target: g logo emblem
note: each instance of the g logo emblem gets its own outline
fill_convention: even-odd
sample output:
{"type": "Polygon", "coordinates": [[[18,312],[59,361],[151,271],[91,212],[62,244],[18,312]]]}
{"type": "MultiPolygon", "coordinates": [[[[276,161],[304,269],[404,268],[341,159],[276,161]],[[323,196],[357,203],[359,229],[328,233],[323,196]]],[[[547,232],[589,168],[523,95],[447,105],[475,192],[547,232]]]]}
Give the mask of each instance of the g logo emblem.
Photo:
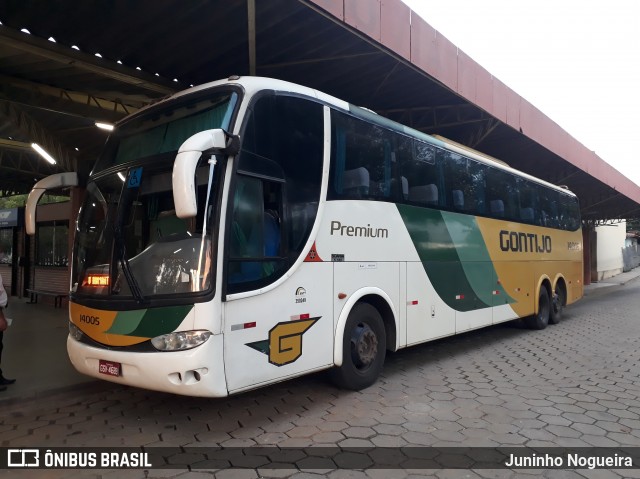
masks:
{"type": "Polygon", "coordinates": [[[280,323],[270,330],[269,335],[269,362],[276,365],[280,366],[294,362],[302,355],[302,336],[319,318],[312,319],[300,320],[292,322],[280,323]]]}
{"type": "Polygon", "coordinates": [[[280,322],[270,330],[268,340],[253,342],[246,345],[267,355],[270,363],[277,366],[281,366],[292,363],[299,359],[302,354],[302,336],[308,330],[321,318],[320,317],[314,318],[308,318],[285,322],[280,322]]]}

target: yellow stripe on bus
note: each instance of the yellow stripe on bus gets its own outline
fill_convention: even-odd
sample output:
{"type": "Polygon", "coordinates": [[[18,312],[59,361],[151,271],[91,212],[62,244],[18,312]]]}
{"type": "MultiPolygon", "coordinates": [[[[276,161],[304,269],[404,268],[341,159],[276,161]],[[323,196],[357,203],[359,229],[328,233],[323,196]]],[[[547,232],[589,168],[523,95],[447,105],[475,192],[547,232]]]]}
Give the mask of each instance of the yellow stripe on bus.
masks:
{"type": "Polygon", "coordinates": [[[70,320],[75,325],[85,334],[92,339],[97,342],[111,346],[129,346],[148,340],[148,338],[142,337],[110,334],[104,333],[110,329],[119,312],[91,308],[70,302],[70,320]]]}

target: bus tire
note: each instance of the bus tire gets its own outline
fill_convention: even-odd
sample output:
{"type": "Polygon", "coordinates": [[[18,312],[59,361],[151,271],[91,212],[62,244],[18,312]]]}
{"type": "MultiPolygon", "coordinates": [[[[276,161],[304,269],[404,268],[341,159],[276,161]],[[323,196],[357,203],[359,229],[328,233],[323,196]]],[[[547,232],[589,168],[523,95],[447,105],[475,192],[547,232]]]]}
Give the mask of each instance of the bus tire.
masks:
{"type": "Polygon", "coordinates": [[[383,367],[386,351],[386,340],[384,324],[381,316],[377,309],[367,303],[357,303],[351,311],[346,322],[343,339],[343,360],[341,366],[333,368],[330,372],[331,379],[339,388],[354,390],[359,390],[367,387],[375,383],[383,367]]]}
{"type": "Polygon", "coordinates": [[[538,303],[538,313],[525,319],[525,323],[530,329],[541,330],[546,328],[549,323],[551,306],[548,292],[545,286],[541,286],[540,289],[538,303]]]}
{"type": "Polygon", "coordinates": [[[566,300],[564,291],[562,287],[558,284],[557,284],[551,301],[549,322],[552,324],[557,324],[561,321],[563,313],[564,305],[566,300]]]}

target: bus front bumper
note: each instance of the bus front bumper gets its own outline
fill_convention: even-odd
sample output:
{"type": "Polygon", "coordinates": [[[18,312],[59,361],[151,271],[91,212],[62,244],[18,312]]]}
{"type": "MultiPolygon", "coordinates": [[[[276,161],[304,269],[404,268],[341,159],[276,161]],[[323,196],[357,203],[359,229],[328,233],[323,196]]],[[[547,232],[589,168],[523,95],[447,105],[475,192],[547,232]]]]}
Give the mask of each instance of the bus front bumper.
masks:
{"type": "Polygon", "coordinates": [[[228,396],[224,372],[223,349],[223,335],[212,335],[206,342],[195,348],[183,351],[167,352],[125,352],[96,348],[82,343],[69,336],[67,340],[67,351],[72,364],[80,373],[100,379],[131,386],[189,396],[214,397],[223,397],[228,396]],[[100,373],[100,361],[120,364],[120,375],[116,376],[100,373]]]}

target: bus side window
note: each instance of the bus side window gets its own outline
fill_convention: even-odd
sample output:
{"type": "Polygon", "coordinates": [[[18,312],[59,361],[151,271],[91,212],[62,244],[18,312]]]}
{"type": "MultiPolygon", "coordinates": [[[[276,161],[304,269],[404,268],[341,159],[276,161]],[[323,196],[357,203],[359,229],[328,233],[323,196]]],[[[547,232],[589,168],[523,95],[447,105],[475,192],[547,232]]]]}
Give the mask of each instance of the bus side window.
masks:
{"type": "Polygon", "coordinates": [[[449,151],[442,150],[438,150],[438,154],[442,156],[445,167],[446,204],[451,210],[472,214],[485,214],[485,194],[484,165],[474,160],[449,151]]]}
{"type": "Polygon", "coordinates": [[[409,197],[409,184],[408,180],[405,176],[401,176],[401,186],[402,198],[406,201],[409,197]]]}
{"type": "Polygon", "coordinates": [[[233,209],[230,240],[230,261],[229,282],[234,284],[251,282],[261,280],[270,276],[280,268],[282,261],[280,257],[281,233],[279,214],[279,184],[248,176],[238,175],[233,203],[233,209]]]}
{"type": "Polygon", "coordinates": [[[559,198],[558,192],[542,186],[540,188],[541,220],[543,226],[554,228],[560,227],[558,214],[559,198]]]}
{"type": "Polygon", "coordinates": [[[399,162],[399,173],[401,180],[401,201],[421,206],[436,207],[440,205],[442,193],[439,161],[436,157],[436,150],[431,144],[418,140],[398,135],[397,139],[399,162]]]}
{"type": "Polygon", "coordinates": [[[359,119],[336,111],[332,111],[332,147],[331,178],[329,194],[329,198],[352,199],[375,199],[386,200],[391,199],[394,186],[392,182],[395,155],[393,142],[394,133],[382,127],[367,123],[359,119]]]}
{"type": "Polygon", "coordinates": [[[489,206],[489,216],[493,217],[519,221],[520,217],[518,193],[518,187],[516,177],[510,173],[494,167],[487,167],[485,170],[486,186],[485,190],[486,200],[489,206]]]}
{"type": "Polygon", "coordinates": [[[452,205],[454,209],[459,210],[464,210],[465,208],[465,203],[464,194],[463,190],[453,190],[451,191],[452,195],[452,205]]]}
{"type": "Polygon", "coordinates": [[[426,205],[438,205],[438,198],[439,198],[437,185],[433,184],[426,185],[422,185],[409,188],[409,192],[408,199],[414,202],[426,205]]]}
{"type": "Polygon", "coordinates": [[[232,258],[257,258],[263,255],[260,253],[263,235],[261,217],[264,210],[262,186],[262,181],[258,179],[244,176],[238,176],[233,203],[232,233],[233,237],[230,246],[230,253],[232,258]]]}
{"type": "Polygon", "coordinates": [[[449,209],[460,211],[464,204],[464,197],[462,190],[470,180],[468,174],[467,159],[456,153],[442,149],[438,149],[437,154],[444,166],[444,182],[445,186],[444,195],[444,205],[449,209]]]}
{"type": "Polygon", "coordinates": [[[345,170],[343,173],[343,195],[353,198],[360,198],[368,196],[370,187],[370,176],[369,171],[363,166],[349,170],[345,170]]]}
{"type": "Polygon", "coordinates": [[[519,220],[525,223],[543,226],[542,214],[539,201],[542,190],[542,186],[527,179],[519,178],[517,182],[519,191],[519,220]]]}
{"type": "Polygon", "coordinates": [[[229,294],[261,288],[282,276],[301,254],[306,254],[305,248],[315,221],[320,198],[324,139],[323,106],[312,100],[280,94],[269,93],[260,96],[251,103],[241,134],[242,144],[238,160],[234,198],[229,203],[229,217],[227,279],[229,294]]]}
{"type": "Polygon", "coordinates": [[[565,230],[574,231],[580,227],[580,210],[577,198],[568,195],[563,193],[559,193],[559,227],[565,230]]]}
{"type": "Polygon", "coordinates": [[[502,218],[505,216],[505,212],[504,203],[501,199],[494,199],[489,201],[490,207],[490,211],[491,215],[498,218],[502,218]]]}

